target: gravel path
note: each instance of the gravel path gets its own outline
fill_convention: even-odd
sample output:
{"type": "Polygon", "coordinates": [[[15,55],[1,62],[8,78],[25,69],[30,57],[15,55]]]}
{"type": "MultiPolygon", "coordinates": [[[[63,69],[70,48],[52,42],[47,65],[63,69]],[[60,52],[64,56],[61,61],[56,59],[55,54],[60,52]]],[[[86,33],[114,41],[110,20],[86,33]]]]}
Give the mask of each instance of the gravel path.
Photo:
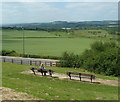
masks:
{"type": "MultiPolygon", "coordinates": [[[[96,78],[96,79],[91,82],[98,84],[103,84],[113,86],[118,86],[118,81],[112,80],[105,80],[96,78]]],[[[69,79],[69,77],[68,76],[64,74],[55,73],[51,76],[53,76],[53,78],[65,79],[69,79]]],[[[31,70],[29,71],[22,72],[22,74],[33,74],[33,72],[31,70]]],[[[75,81],[79,81],[80,83],[79,78],[75,77],[72,77],[72,80],[75,81]]],[[[88,79],[84,78],[83,80],[82,78],[82,81],[87,82],[89,81],[90,83],[90,79],[88,79]]],[[[40,72],[36,72],[36,75],[41,75],[41,73],[40,72]]],[[[120,87],[120,83],[119,81],[119,85],[120,87]]]]}

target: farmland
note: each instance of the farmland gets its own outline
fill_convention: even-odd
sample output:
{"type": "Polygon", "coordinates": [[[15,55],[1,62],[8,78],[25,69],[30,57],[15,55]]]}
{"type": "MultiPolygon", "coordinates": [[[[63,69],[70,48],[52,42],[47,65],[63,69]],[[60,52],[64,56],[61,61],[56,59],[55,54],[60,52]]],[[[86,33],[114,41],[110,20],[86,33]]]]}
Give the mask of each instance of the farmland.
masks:
{"type": "Polygon", "coordinates": [[[23,41],[23,35],[24,33],[25,41],[25,53],[28,54],[35,54],[45,56],[61,56],[62,53],[66,51],[73,52],[77,54],[81,54],[85,49],[89,49],[91,44],[95,41],[98,40],[110,40],[108,39],[114,36],[107,34],[109,33],[103,30],[77,30],[73,32],[52,32],[42,31],[24,30],[3,30],[2,32],[3,40],[2,38],[3,45],[3,49],[15,50],[16,52],[21,53],[22,53],[23,41]]]}
{"type": "MultiPolygon", "coordinates": [[[[90,44],[90,43],[94,42],[94,39],[84,38],[73,38],[59,37],[53,34],[53,33],[51,34],[47,32],[37,31],[24,31],[25,35],[25,49],[26,53],[31,54],[39,54],[45,56],[49,55],[54,56],[59,56],[63,53],[61,52],[68,51],[74,52],[76,53],[80,53],[84,51],[85,49],[89,48],[90,44]]],[[[23,46],[22,37],[22,33],[24,32],[20,31],[3,31],[3,49],[7,49],[14,50],[20,53],[22,53],[22,44],[23,46]]]]}

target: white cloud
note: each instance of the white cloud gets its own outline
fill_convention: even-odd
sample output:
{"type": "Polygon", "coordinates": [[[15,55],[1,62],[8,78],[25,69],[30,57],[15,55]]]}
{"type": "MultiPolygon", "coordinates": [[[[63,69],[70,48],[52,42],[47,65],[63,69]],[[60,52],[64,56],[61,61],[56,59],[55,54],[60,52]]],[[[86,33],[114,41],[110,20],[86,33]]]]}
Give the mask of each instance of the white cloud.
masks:
{"type": "MultiPolygon", "coordinates": [[[[102,8],[106,7],[104,8],[110,7],[108,8],[112,7],[113,8],[115,6],[111,5],[114,3],[108,2],[109,3],[100,2],[96,3],[98,2],[91,3],[93,2],[83,2],[79,3],[71,3],[66,5],[66,8],[79,8],[77,9],[82,8],[100,8],[98,7],[102,8]]],[[[118,6],[117,2],[116,4],[115,2],[116,6],[118,6]]]]}
{"type": "Polygon", "coordinates": [[[3,15],[2,14],[3,18],[3,22],[6,23],[11,23],[11,21],[14,23],[20,22],[24,23],[22,22],[47,22],[55,20],[58,18],[58,20],[60,16],[59,14],[64,15],[65,12],[62,11],[58,8],[54,7],[54,6],[47,3],[32,3],[28,2],[30,3],[20,2],[22,3],[18,2],[20,3],[3,3],[3,11],[2,9],[3,15]],[[57,16],[59,15],[59,17],[57,16]]]}
{"type": "Polygon", "coordinates": [[[118,4],[116,3],[110,3],[112,2],[106,3],[99,3],[95,2],[93,3],[91,2],[87,3],[89,2],[85,2],[83,3],[70,3],[65,6],[66,8],[72,10],[74,9],[76,11],[72,14],[76,15],[77,18],[75,19],[80,19],[85,20],[83,19],[90,20],[108,20],[117,19],[118,13],[118,4]]]}
{"type": "Polygon", "coordinates": [[[117,3],[90,3],[86,2],[78,3],[74,3],[70,2],[66,3],[52,3],[38,2],[40,3],[32,2],[4,2],[3,5],[3,10],[2,8],[3,16],[3,22],[6,23],[21,23],[42,22],[47,22],[60,20],[73,21],[93,20],[105,20],[103,19],[109,20],[113,20],[117,18],[117,3]]]}

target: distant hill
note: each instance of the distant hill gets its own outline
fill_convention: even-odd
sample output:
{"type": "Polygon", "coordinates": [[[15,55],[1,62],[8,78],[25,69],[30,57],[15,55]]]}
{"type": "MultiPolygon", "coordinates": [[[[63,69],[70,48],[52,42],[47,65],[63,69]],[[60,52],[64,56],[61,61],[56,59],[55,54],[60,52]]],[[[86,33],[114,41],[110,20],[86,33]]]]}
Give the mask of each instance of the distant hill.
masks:
{"type": "Polygon", "coordinates": [[[118,21],[114,21],[110,20],[112,21],[89,21],[77,22],[73,22],[61,21],[57,21],[45,23],[29,23],[15,24],[3,25],[3,27],[20,27],[29,28],[30,30],[30,28],[34,29],[42,27],[49,27],[56,28],[54,27],[61,28],[74,28],[89,27],[103,27],[101,26],[110,27],[116,27],[118,25],[118,21]]]}

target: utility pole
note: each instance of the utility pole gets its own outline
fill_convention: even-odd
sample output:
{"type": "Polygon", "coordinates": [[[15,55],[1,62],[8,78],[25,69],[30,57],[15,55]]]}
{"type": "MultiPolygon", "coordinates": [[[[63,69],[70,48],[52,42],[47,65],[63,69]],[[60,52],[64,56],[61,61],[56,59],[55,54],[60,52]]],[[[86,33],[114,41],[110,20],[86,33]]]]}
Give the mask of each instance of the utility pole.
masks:
{"type": "Polygon", "coordinates": [[[23,57],[25,54],[25,36],[24,29],[25,28],[21,27],[22,28],[23,38],[23,57]]]}

